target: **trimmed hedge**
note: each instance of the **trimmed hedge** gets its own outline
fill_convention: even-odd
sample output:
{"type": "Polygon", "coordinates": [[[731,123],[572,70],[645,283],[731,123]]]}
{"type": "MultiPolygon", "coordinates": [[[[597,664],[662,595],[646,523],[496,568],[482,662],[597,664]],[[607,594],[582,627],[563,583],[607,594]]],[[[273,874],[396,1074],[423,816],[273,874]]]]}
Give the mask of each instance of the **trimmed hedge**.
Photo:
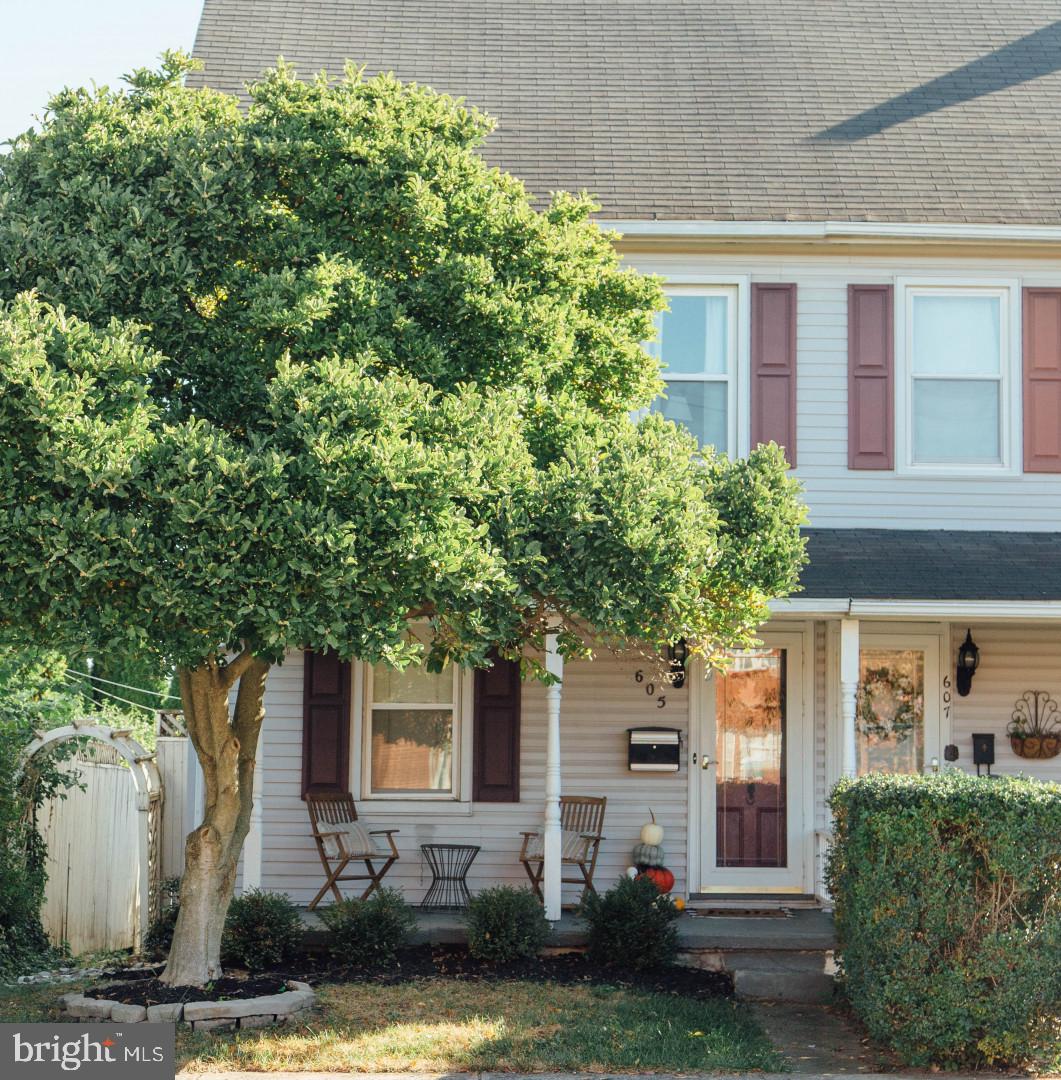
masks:
{"type": "Polygon", "coordinates": [[[530,889],[502,885],[484,890],[470,901],[465,920],[468,936],[469,953],[475,958],[494,963],[507,963],[520,959],[536,956],[548,938],[549,928],[541,903],[530,889]]]}
{"type": "Polygon", "coordinates": [[[934,776],[876,775],[839,783],[831,798],[836,833],[826,875],[834,899],[842,984],[851,1003],[874,1037],[893,1047],[909,1065],[979,1066],[1023,1063],[1056,1043],[1061,1003],[1061,785],[1014,778],[979,778],[951,771],[934,776]]]}
{"type": "Polygon", "coordinates": [[[641,875],[633,879],[624,876],[604,894],[590,893],[582,903],[581,913],[588,923],[588,954],[594,962],[623,969],[639,971],[665,967],[674,961],[678,948],[677,930],[673,924],[680,914],[672,899],[661,893],[653,882],[641,875]]]}

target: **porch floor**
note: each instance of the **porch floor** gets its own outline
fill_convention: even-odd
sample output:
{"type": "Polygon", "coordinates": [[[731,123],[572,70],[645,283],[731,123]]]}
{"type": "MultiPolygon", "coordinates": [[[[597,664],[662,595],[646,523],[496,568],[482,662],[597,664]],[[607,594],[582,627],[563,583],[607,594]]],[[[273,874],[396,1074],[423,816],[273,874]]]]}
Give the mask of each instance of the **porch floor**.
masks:
{"type": "MultiPolygon", "coordinates": [[[[824,952],[834,949],[835,941],[832,914],[816,909],[795,909],[782,916],[713,915],[705,917],[684,913],[677,923],[680,949],[684,951],[797,952],[824,952]]],[[[413,940],[417,944],[464,945],[467,937],[461,912],[417,912],[417,927],[413,940]]],[[[547,942],[548,947],[575,948],[585,945],[587,938],[585,922],[570,912],[564,912],[560,920],[554,924],[547,942]]],[[[310,944],[321,944],[326,940],[327,931],[318,913],[304,908],[299,911],[310,944]]]]}

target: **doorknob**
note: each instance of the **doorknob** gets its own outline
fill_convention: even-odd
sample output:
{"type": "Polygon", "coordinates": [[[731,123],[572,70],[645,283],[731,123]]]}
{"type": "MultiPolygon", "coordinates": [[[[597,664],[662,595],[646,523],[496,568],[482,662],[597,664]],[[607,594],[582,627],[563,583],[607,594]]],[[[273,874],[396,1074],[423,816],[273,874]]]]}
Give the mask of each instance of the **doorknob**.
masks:
{"type": "Polygon", "coordinates": [[[706,770],[716,762],[706,757],[701,759],[701,769],[706,770]]]}

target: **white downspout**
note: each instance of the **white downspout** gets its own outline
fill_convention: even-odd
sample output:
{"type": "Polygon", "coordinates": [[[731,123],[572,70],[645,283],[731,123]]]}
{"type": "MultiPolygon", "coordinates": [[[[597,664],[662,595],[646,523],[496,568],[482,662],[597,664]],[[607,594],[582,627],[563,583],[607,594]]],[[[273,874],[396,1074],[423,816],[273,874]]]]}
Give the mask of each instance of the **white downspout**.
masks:
{"type": "Polygon", "coordinates": [[[544,863],[543,891],[545,915],[551,923],[559,920],[561,913],[561,878],[562,874],[560,797],[561,791],[560,747],[560,710],[562,689],[563,657],[557,650],[556,634],[548,634],[546,640],[546,670],[558,680],[546,688],[547,720],[544,839],[543,845],[544,863]]]}

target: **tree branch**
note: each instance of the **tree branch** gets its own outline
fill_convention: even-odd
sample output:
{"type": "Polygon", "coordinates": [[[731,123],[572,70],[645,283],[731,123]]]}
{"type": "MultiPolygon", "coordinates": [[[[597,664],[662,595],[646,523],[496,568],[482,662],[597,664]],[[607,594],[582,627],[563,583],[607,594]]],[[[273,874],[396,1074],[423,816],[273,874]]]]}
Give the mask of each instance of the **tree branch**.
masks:
{"type": "Polygon", "coordinates": [[[226,691],[230,689],[255,660],[254,656],[250,648],[245,648],[242,652],[227,664],[219,673],[222,686],[226,691]]]}

